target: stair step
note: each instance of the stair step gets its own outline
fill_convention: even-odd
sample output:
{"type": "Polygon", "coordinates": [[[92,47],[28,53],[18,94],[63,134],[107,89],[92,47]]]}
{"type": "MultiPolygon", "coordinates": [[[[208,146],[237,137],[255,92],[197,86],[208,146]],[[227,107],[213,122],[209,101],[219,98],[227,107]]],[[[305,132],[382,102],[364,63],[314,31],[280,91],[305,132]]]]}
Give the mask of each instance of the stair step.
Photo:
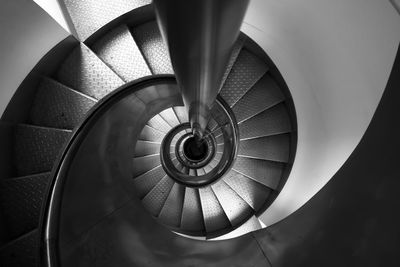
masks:
{"type": "Polygon", "coordinates": [[[253,85],[268,71],[268,66],[262,61],[253,54],[246,49],[244,47],[239,54],[235,63],[232,68],[230,73],[227,78],[225,83],[220,92],[220,94],[231,108],[253,85]]]}
{"type": "Polygon", "coordinates": [[[145,125],[140,134],[139,138],[140,140],[158,142],[162,142],[163,139],[165,135],[165,133],[163,133],[147,125],[145,125]]]}
{"type": "Polygon", "coordinates": [[[79,0],[62,0],[71,18],[73,24],[80,40],[83,41],[102,27],[116,18],[134,9],[151,3],[151,0],[115,0],[111,1],[107,0],[87,0],[83,1],[79,0]]]}
{"type": "Polygon", "coordinates": [[[17,170],[17,176],[22,176],[46,172],[51,171],[54,163],[59,155],[63,146],[71,135],[71,131],[51,128],[40,127],[20,124],[16,127],[15,132],[14,160],[17,170]]]}
{"type": "Polygon", "coordinates": [[[33,230],[0,248],[0,266],[9,267],[35,267],[39,266],[39,246],[38,242],[39,238],[38,230],[33,230]]]}
{"type": "Polygon", "coordinates": [[[204,220],[206,230],[208,234],[221,230],[226,229],[232,227],[223,209],[214,193],[210,187],[204,187],[199,189],[199,193],[200,197],[204,220]]]}
{"type": "Polygon", "coordinates": [[[243,223],[252,215],[253,211],[251,207],[230,187],[222,180],[221,180],[211,186],[213,191],[224,211],[230,222],[232,226],[237,226],[243,223]]]}
{"type": "Polygon", "coordinates": [[[133,181],[135,188],[136,192],[138,192],[138,197],[142,198],[148,194],[152,188],[154,188],[158,182],[160,182],[163,177],[165,177],[166,173],[161,165],[158,166],[135,178],[133,181]]]}
{"type": "Polygon", "coordinates": [[[116,74],[103,62],[87,47],[82,43],[76,47],[62,64],[59,69],[56,76],[58,81],[72,88],[97,99],[100,99],[117,88],[124,84],[123,80],[116,74]]]}
{"type": "Polygon", "coordinates": [[[285,100],[285,97],[279,87],[267,72],[236,104],[232,108],[232,110],[235,115],[237,122],[239,123],[279,103],[285,100]]]}
{"type": "Polygon", "coordinates": [[[203,232],[205,229],[200,198],[198,189],[194,188],[186,187],[185,192],[183,207],[181,222],[181,229],[191,232],[203,232]]]}
{"type": "Polygon", "coordinates": [[[181,106],[177,106],[173,108],[174,111],[180,122],[180,123],[184,123],[189,122],[188,115],[185,107],[181,106]]]}
{"type": "Polygon", "coordinates": [[[121,25],[108,33],[94,44],[92,48],[95,53],[116,73],[126,82],[128,82],[146,76],[151,75],[151,72],[146,63],[129,30],[126,25],[121,25]]]}
{"type": "Polygon", "coordinates": [[[278,104],[272,108],[268,109],[249,119],[239,124],[239,131],[241,140],[263,137],[272,135],[276,135],[291,132],[292,130],[290,118],[285,105],[283,104],[278,104]]]}
{"type": "Polygon", "coordinates": [[[173,74],[173,70],[168,50],[163,40],[156,21],[150,21],[131,29],[132,34],[137,44],[149,66],[153,74],[173,74]]]}
{"type": "Polygon", "coordinates": [[[30,122],[35,125],[65,129],[72,129],[80,123],[91,107],[95,105],[96,100],[63,85],[49,78],[43,78],[37,90],[37,92],[33,102],[30,114],[30,122]]]}
{"type": "Polygon", "coordinates": [[[257,182],[233,170],[231,170],[228,174],[223,177],[224,182],[226,182],[242,199],[246,201],[246,203],[256,211],[259,211],[266,202],[269,196],[272,192],[270,188],[265,186],[262,184],[257,182]]]}
{"type": "Polygon", "coordinates": [[[222,79],[221,86],[220,90],[221,90],[233,66],[236,61],[239,54],[245,42],[246,38],[243,34],[240,34],[237,40],[234,45],[228,64],[222,79]]]}
{"type": "Polygon", "coordinates": [[[147,156],[150,155],[159,154],[161,145],[162,144],[148,141],[144,141],[138,140],[136,143],[134,156],[137,157],[147,156]]]}
{"type": "Polygon", "coordinates": [[[245,158],[238,156],[232,168],[235,171],[249,178],[270,188],[276,190],[279,184],[280,180],[282,176],[282,171],[285,165],[281,163],[257,159],[245,158]]]}
{"type": "Polygon", "coordinates": [[[174,127],[180,124],[180,123],[173,109],[172,108],[168,108],[159,113],[160,116],[172,127],[174,127]]]}
{"type": "Polygon", "coordinates": [[[9,235],[13,238],[17,237],[38,227],[43,198],[46,192],[47,183],[49,182],[50,173],[40,174],[15,178],[4,179],[0,181],[0,201],[4,217],[9,235]]]}
{"type": "Polygon", "coordinates": [[[152,169],[161,164],[160,161],[160,155],[151,155],[149,156],[139,157],[133,158],[132,165],[133,163],[132,177],[136,177],[152,169]]]}
{"type": "Polygon", "coordinates": [[[168,133],[168,131],[172,129],[170,125],[159,115],[157,114],[148,121],[147,124],[148,125],[153,128],[158,130],[164,133],[168,133]]]}
{"type": "Polygon", "coordinates": [[[143,199],[143,204],[150,212],[153,216],[158,216],[161,211],[161,210],[165,203],[174,184],[174,182],[171,178],[166,175],[161,180],[143,199]]]}
{"type": "Polygon", "coordinates": [[[276,135],[246,140],[240,141],[238,152],[238,155],[241,156],[254,158],[267,160],[281,162],[288,162],[289,158],[290,146],[290,134],[279,134],[281,135],[276,135]]]}
{"type": "Polygon", "coordinates": [[[175,227],[179,227],[181,223],[183,204],[185,196],[185,186],[181,185],[182,184],[175,183],[172,188],[166,201],[159,215],[159,219],[164,223],[171,226],[175,227]]]}

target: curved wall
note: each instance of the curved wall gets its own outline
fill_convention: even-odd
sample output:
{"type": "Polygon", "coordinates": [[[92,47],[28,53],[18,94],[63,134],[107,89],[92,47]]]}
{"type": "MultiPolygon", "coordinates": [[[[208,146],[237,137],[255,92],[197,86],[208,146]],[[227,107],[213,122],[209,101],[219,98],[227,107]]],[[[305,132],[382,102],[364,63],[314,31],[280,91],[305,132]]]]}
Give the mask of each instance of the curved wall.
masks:
{"type": "Polygon", "coordinates": [[[364,133],[375,111],[387,82],[395,57],[400,38],[400,17],[389,1],[359,0],[305,0],[301,1],[279,0],[251,0],[242,30],[259,44],[273,60],[284,78],[292,94],[298,118],[298,145],[296,157],[291,174],[284,188],[276,200],[260,218],[267,226],[281,220],[307,202],[314,194],[318,192],[343,164],[352,152],[364,133]]]}
{"type": "Polygon", "coordinates": [[[1,32],[0,53],[0,115],[3,114],[4,110],[20,84],[42,57],[59,42],[70,34],[65,30],[44,11],[31,0],[1,0],[0,17],[0,28],[1,32]]]}

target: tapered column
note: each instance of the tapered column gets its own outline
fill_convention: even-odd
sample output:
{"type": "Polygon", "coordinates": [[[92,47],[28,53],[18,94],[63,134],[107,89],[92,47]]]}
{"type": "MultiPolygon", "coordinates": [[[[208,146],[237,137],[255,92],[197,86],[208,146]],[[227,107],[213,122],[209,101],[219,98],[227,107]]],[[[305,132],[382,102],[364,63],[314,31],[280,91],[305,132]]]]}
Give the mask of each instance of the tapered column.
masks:
{"type": "Polygon", "coordinates": [[[210,118],[210,111],[220,88],[224,73],[227,67],[233,46],[240,32],[240,28],[248,5],[248,0],[153,0],[158,21],[163,37],[167,43],[173,66],[182,94],[184,103],[187,109],[192,129],[196,136],[202,136],[210,118]]]}

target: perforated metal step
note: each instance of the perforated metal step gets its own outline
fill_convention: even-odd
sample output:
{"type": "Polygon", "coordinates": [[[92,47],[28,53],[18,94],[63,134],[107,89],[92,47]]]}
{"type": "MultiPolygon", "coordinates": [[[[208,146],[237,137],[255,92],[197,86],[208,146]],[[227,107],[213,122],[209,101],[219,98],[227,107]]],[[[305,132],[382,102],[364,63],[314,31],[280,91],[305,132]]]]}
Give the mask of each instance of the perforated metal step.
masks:
{"type": "Polygon", "coordinates": [[[172,188],[174,184],[174,181],[167,176],[164,176],[161,180],[143,199],[143,204],[149,211],[153,216],[158,216],[164,204],[167,199],[172,188]]]}
{"type": "Polygon", "coordinates": [[[0,249],[0,266],[9,267],[35,267],[39,266],[39,241],[38,231],[34,230],[22,236],[6,245],[0,249]]]}
{"type": "Polygon", "coordinates": [[[152,169],[151,169],[139,176],[134,178],[133,185],[134,183],[135,190],[138,194],[139,197],[142,198],[148,194],[161,180],[162,178],[166,176],[166,174],[164,170],[161,165],[160,165],[156,167],[152,169]]]}
{"type": "Polygon", "coordinates": [[[56,79],[60,82],[72,88],[97,99],[100,99],[120,86],[124,84],[123,80],[115,73],[102,61],[87,47],[81,42],[71,53],[64,62],[63,62],[56,75],[56,79]]]}
{"type": "Polygon", "coordinates": [[[238,156],[244,156],[254,158],[274,161],[281,162],[288,162],[289,158],[290,146],[290,134],[279,134],[281,135],[276,135],[245,140],[240,141],[238,152],[238,156]]]}
{"type": "Polygon", "coordinates": [[[132,177],[136,177],[154,168],[155,167],[160,165],[160,155],[149,155],[151,156],[138,157],[134,158],[132,162],[133,168],[132,173],[132,177]]]}
{"type": "Polygon", "coordinates": [[[163,40],[156,21],[151,21],[131,29],[132,34],[137,44],[145,58],[153,74],[173,74],[173,71],[169,54],[166,46],[163,40]]]}
{"type": "Polygon", "coordinates": [[[185,186],[175,183],[172,188],[166,201],[159,215],[160,221],[167,224],[175,227],[179,227],[181,223],[182,212],[184,199],[185,195],[185,186]]]}
{"type": "Polygon", "coordinates": [[[32,104],[30,115],[30,120],[33,125],[43,126],[64,129],[72,129],[82,121],[85,115],[94,104],[95,106],[96,100],[79,92],[65,86],[49,78],[43,78],[39,86],[34,100],[32,104]]]}
{"type": "Polygon", "coordinates": [[[116,73],[126,82],[127,82],[146,76],[151,75],[151,71],[147,65],[128,28],[125,24],[114,29],[97,41],[95,43],[92,48],[95,53],[116,73]]]}
{"type": "Polygon", "coordinates": [[[199,232],[203,232],[205,229],[204,221],[200,198],[198,189],[186,187],[181,222],[181,227],[187,231],[199,232]]]}
{"type": "Polygon", "coordinates": [[[151,0],[115,0],[111,1],[107,0],[62,0],[61,2],[65,5],[69,13],[74,26],[80,40],[83,41],[103,26],[117,17],[143,5],[150,4],[151,0]]]}
{"type": "Polygon", "coordinates": [[[4,215],[3,222],[6,223],[9,236],[15,238],[32,230],[38,227],[43,198],[46,192],[46,187],[51,173],[44,173],[42,174],[16,178],[2,179],[0,182],[0,197],[3,214],[4,215]]]}
{"type": "Polygon", "coordinates": [[[285,96],[283,94],[281,90],[268,73],[267,73],[231,108],[234,113],[237,121],[239,123],[269,108],[285,100],[285,96]]]}
{"type": "Polygon", "coordinates": [[[50,171],[63,146],[71,134],[72,131],[26,125],[18,125],[15,130],[14,160],[18,176],[22,176],[46,172],[50,171]]]}

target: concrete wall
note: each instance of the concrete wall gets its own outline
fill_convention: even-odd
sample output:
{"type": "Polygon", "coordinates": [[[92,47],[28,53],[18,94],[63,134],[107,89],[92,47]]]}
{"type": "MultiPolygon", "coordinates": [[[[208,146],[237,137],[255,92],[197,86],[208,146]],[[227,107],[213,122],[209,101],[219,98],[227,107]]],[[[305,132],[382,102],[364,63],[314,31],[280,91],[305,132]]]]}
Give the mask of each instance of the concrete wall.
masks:
{"type": "Polygon", "coordinates": [[[0,53],[0,115],[2,114],[14,93],[23,80],[42,57],[53,47],[60,41],[67,37],[70,34],[63,28],[35,3],[31,0],[2,0],[0,11],[0,28],[1,32],[0,53]]]}
{"type": "Polygon", "coordinates": [[[304,0],[300,1],[282,0],[251,0],[242,30],[259,43],[276,64],[292,93],[298,117],[298,149],[292,172],[282,192],[271,206],[260,218],[267,226],[281,220],[307,202],[316,192],[320,190],[344,163],[360,140],[372,117],[385,87],[393,64],[400,39],[400,17],[389,1],[361,0],[304,0]]]}

